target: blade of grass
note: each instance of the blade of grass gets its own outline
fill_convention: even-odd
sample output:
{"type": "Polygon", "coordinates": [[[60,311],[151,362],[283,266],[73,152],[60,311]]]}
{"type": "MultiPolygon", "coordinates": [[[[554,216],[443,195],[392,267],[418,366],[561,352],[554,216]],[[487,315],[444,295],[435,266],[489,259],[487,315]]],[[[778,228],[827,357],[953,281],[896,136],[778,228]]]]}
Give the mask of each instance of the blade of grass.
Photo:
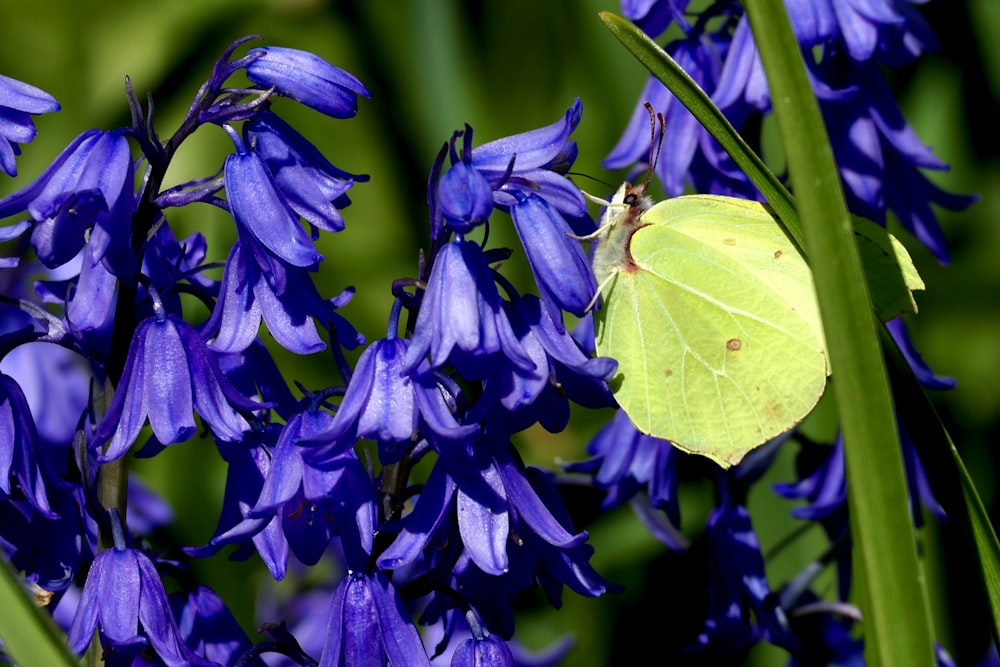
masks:
{"type": "Polygon", "coordinates": [[[772,103],[784,145],[825,331],[843,436],[850,516],[858,578],[862,586],[866,656],[871,665],[934,665],[932,622],[916,549],[916,537],[910,513],[903,461],[896,430],[895,411],[868,289],[836,165],[817,102],[808,79],[799,44],[793,34],[782,0],[745,0],[745,6],[770,86],[772,103]]]}

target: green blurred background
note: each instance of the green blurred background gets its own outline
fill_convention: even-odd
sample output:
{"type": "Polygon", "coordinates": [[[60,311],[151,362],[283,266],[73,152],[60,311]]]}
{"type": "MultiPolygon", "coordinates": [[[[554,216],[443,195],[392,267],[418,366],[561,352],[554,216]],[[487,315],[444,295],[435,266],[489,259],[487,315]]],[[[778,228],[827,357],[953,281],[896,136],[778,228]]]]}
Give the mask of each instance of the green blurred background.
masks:
{"type": "MultiPolygon", "coordinates": [[[[20,179],[0,178],[0,195],[32,179],[70,139],[89,127],[115,128],[128,122],[122,81],[128,75],[141,98],[148,89],[156,100],[158,130],[163,138],[175,128],[212,63],[231,40],[255,32],[267,43],[310,50],[357,75],[373,93],[354,120],[335,122],[283,99],[276,102],[277,110],[343,169],[373,176],[350,193],[355,204],[345,211],[347,231],[324,238],[320,291],[328,297],[353,284],[356,298],[343,312],[371,341],[385,334],[392,280],[416,273],[417,252],[426,233],[426,177],[438,148],[467,122],[475,128],[476,144],[558,120],[575,97],[583,99],[583,121],[575,135],[581,153],[573,171],[616,185],[623,175],[604,172],[599,162],[615,143],[638,98],[645,75],[601,25],[596,12],[619,9],[613,0],[466,2],[444,0],[325,2],[321,0],[39,0],[6,4],[0,24],[0,72],[43,88],[59,98],[63,112],[38,119],[39,136],[19,160],[20,179]]],[[[992,0],[936,1],[919,7],[941,39],[941,49],[908,69],[889,73],[905,111],[921,138],[954,169],[931,178],[950,191],[979,193],[981,201],[965,213],[940,212],[954,261],[943,268],[910,238],[901,233],[928,285],[919,297],[920,315],[909,320],[918,347],[936,371],[957,378],[959,387],[934,397],[989,507],[997,508],[994,479],[1000,463],[992,448],[1000,426],[1000,178],[998,173],[1000,74],[1000,4],[992,0]]],[[[607,577],[628,586],[623,595],[588,601],[566,592],[564,612],[555,614],[528,598],[518,625],[518,638],[536,649],[563,632],[574,632],[578,644],[568,664],[609,664],[628,638],[643,642],[638,629],[665,630],[694,613],[670,570],[678,560],[647,536],[627,508],[588,525],[598,552],[592,563],[607,577]]],[[[139,473],[174,505],[179,519],[174,533],[183,544],[202,544],[210,538],[221,502],[225,471],[208,442],[190,442],[136,466],[139,473]]],[[[196,565],[196,572],[221,593],[249,632],[257,625],[253,610],[257,595],[280,595],[256,559],[234,565],[221,556],[196,565]]],[[[544,465],[582,458],[587,439],[609,415],[577,412],[569,430],[556,436],[532,429],[517,441],[532,462],[544,465]]],[[[765,553],[796,527],[766,483],[793,479],[791,448],[749,499],[765,553]]],[[[206,128],[181,150],[168,176],[168,185],[215,173],[232,146],[221,130],[206,128]]],[[[229,233],[224,215],[203,205],[171,215],[171,223],[209,237],[211,257],[221,260],[229,233]]],[[[815,529],[768,563],[772,586],[781,585],[824,547],[815,529]]],[[[933,525],[926,536],[934,598],[942,610],[959,585],[933,525]]],[[[289,375],[315,389],[337,381],[327,356],[298,360],[287,354],[280,358],[289,375]]],[[[712,499],[709,485],[693,483],[683,488],[683,529],[693,539],[700,533],[712,499]]],[[[966,660],[984,649],[976,620],[961,619],[953,632],[942,612],[942,638],[966,660]]],[[[496,245],[516,244],[510,228],[499,219],[490,230],[496,245]]],[[[777,664],[781,654],[761,646],[747,664],[777,664]]],[[[614,186],[581,179],[583,188],[600,193],[614,186]]],[[[655,637],[645,636],[650,656],[656,656],[655,637]]],[[[514,258],[512,270],[524,272],[524,264],[514,258]]]]}

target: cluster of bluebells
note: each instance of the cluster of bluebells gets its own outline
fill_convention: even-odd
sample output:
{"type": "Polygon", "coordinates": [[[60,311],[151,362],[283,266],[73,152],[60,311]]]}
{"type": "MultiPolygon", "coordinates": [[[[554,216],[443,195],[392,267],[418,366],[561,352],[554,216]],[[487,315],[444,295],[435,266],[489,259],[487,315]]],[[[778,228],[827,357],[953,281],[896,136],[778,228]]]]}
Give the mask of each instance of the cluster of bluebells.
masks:
{"type": "MultiPolygon", "coordinates": [[[[264,653],[280,653],[287,664],[426,664],[447,652],[453,665],[509,665],[529,659],[512,641],[516,596],[534,587],[558,607],[565,587],[589,597],[615,588],[591,567],[587,534],[574,529],[552,473],[525,465],[510,438],[535,423],[555,432],[567,426],[570,401],[594,408],[613,405],[607,384],[616,362],[594,357],[564,324],[564,312],[583,316],[596,288],[583,247],[571,236],[594,228],[581,193],[564,175],[577,154],[570,135],[582,118],[579,101],[547,127],[475,147],[471,127],[456,133],[433,165],[429,182],[430,244],[416,277],[397,281],[386,335],[364,347],[352,371],[344,353],[367,342],[338,311],[354,293],[320,294],[312,278],[323,258],[314,245],[320,233],[341,231],[350,188],[368,178],[337,168],[272,109],[274,98],[287,97],[336,119],[352,118],[366,89],[355,77],[310,53],[279,47],[254,48],[236,57],[242,40],[223,53],[175,134],[161,141],[152,118],[128,88],[132,126],[83,132],[32,182],[0,200],[0,217],[19,220],[0,229],[4,241],[0,394],[0,547],[13,566],[66,630],[72,651],[98,650],[114,664],[257,665],[264,653]],[[210,542],[171,550],[151,532],[173,520],[171,509],[128,473],[128,460],[190,441],[228,465],[223,507],[210,542]],[[276,581],[293,569],[332,560],[342,573],[321,596],[302,595],[262,620],[270,639],[253,645],[207,582],[193,583],[186,561],[225,550],[260,558],[276,581]],[[171,158],[192,132],[224,131],[234,147],[215,174],[164,190],[160,185],[171,158]],[[472,240],[498,209],[512,219],[533,266],[539,295],[519,293],[494,265],[510,253],[472,240]],[[262,321],[274,343],[298,355],[322,354],[343,379],[340,386],[291,389],[262,340],[262,321]],[[216,206],[230,215],[236,239],[228,249],[209,248],[201,233],[178,239],[169,221],[176,209],[196,204],[216,206]]],[[[13,174],[17,144],[33,138],[32,115],[58,109],[55,99],[27,85],[4,79],[0,89],[5,171],[13,174]]],[[[561,643],[545,660],[558,659],[570,646],[561,643]]]]}
{"type": "MultiPolygon", "coordinates": [[[[608,385],[617,363],[594,355],[590,306],[597,288],[581,238],[595,229],[579,189],[566,177],[578,150],[570,136],[582,119],[579,100],[549,126],[476,146],[471,126],[453,134],[433,163],[428,181],[429,238],[414,277],[396,280],[385,336],[368,343],[339,311],[355,293],[322,294],[314,284],[319,233],[342,231],[350,188],[368,178],[336,167],[275,112],[274,98],[289,98],[335,119],[349,119],[368,92],[357,78],[308,52],[263,46],[236,57],[239,41],[218,60],[178,130],[165,142],[129,88],[131,127],[83,132],[33,182],[0,200],[0,218],[20,217],[0,230],[0,371],[0,549],[66,631],[72,651],[99,650],[116,665],[260,665],[264,654],[282,654],[281,664],[503,665],[556,663],[570,648],[561,643],[543,657],[526,655],[513,640],[516,598],[532,588],[559,607],[564,587],[589,598],[618,590],[589,564],[593,549],[573,522],[561,475],[524,464],[514,436],[535,425],[556,433],[568,425],[571,403],[591,409],[615,407],[608,385]],[[224,502],[209,543],[166,552],[151,533],[174,520],[171,509],[128,473],[128,459],[189,441],[227,464],[224,502]],[[259,558],[276,581],[320,561],[336,563],[337,578],[257,613],[269,638],[254,644],[207,582],[193,582],[186,561],[224,551],[236,558],[259,558]],[[194,131],[225,131],[234,146],[217,173],[165,190],[161,182],[174,154],[194,131]],[[209,248],[201,233],[178,239],[169,222],[176,208],[212,205],[230,214],[236,239],[229,248],[209,248]],[[292,389],[263,342],[262,321],[273,343],[297,355],[319,355],[343,380],[335,386],[292,389]],[[532,271],[533,289],[522,294],[501,270],[512,250],[487,246],[489,224],[512,224],[532,271]],[[360,352],[352,370],[344,350],[360,352]]],[[[721,665],[737,659],[763,640],[785,649],[794,665],[858,664],[863,646],[853,634],[843,457],[839,446],[816,448],[817,462],[777,493],[808,502],[794,514],[824,526],[838,573],[837,599],[822,601],[810,589],[816,569],[772,589],[744,499],[784,442],[770,443],[727,472],[635,431],[622,412],[591,440],[588,460],[566,466],[567,479],[587,481],[609,510],[628,502],[667,549],[686,550],[677,495],[682,475],[712,476],[719,497],[702,534],[707,572],[696,628],[677,642],[677,653],[721,665]]],[[[919,168],[942,168],[901,119],[877,68],[916,56],[931,37],[905,2],[870,0],[847,19],[821,0],[789,3],[803,47],[823,53],[811,69],[854,209],[881,222],[889,209],[942,259],[947,258],[929,204],[957,207],[969,202],[931,187],[919,168]]],[[[692,24],[683,0],[624,3],[627,14],[656,36],[674,22],[684,35],[669,50],[737,123],[770,107],[759,64],[738,2],[717,2],[692,24]]],[[[666,190],[755,195],[744,176],[666,92],[650,82],[642,96],[666,115],[664,154],[656,168],[666,190]]],[[[59,109],[55,99],[23,83],[0,77],[0,169],[13,176],[19,147],[35,135],[30,116],[59,109]]],[[[648,120],[641,109],[606,164],[630,167],[649,153],[648,120]]],[[[913,449],[906,447],[916,521],[922,505],[938,512],[913,449]]],[[[893,331],[926,385],[949,385],[924,366],[896,322],[893,331]]]]}

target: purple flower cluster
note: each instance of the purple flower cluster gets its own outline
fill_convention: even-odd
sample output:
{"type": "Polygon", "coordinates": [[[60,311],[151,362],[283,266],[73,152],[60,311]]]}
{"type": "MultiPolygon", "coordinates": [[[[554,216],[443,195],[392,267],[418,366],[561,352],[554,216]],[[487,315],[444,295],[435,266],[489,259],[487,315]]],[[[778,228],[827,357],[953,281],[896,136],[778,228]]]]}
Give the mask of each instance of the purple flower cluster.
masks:
{"type": "MultiPolygon", "coordinates": [[[[386,335],[364,348],[352,371],[343,352],[366,342],[338,311],[352,299],[353,287],[331,296],[320,294],[313,277],[323,258],[314,244],[320,233],[342,231],[349,189],[368,178],[338,169],[272,109],[272,98],[283,95],[337,120],[353,117],[365,88],[355,77],[310,53],[273,46],[233,55],[241,40],[221,56],[175,135],[161,142],[151,114],[131,95],[132,127],[81,133],[34,181],[0,200],[0,217],[20,215],[23,221],[1,229],[2,239],[22,240],[7,266],[0,350],[5,366],[0,382],[0,545],[28,582],[48,592],[74,651],[99,650],[123,664],[258,664],[262,653],[276,652],[299,664],[428,664],[432,654],[450,651],[453,664],[514,665],[514,600],[535,585],[558,607],[564,586],[587,597],[615,589],[591,567],[587,533],[575,530],[553,474],[525,465],[510,437],[536,424],[555,432],[567,426],[570,400],[592,408],[613,405],[606,382],[617,368],[614,360],[594,358],[564,324],[564,312],[583,317],[596,287],[577,235],[593,230],[583,196],[564,174],[577,154],[571,134],[582,118],[579,100],[549,126],[475,147],[470,126],[455,134],[432,167],[429,185],[431,247],[415,278],[398,280],[386,335]],[[275,580],[324,560],[345,572],[323,600],[305,595],[288,616],[326,618],[310,628],[268,625],[271,640],[252,645],[212,589],[192,582],[185,562],[157,557],[151,532],[172,518],[171,511],[128,477],[129,454],[152,458],[168,446],[209,437],[229,470],[216,533],[207,544],[182,548],[186,558],[205,557],[233,545],[236,559],[257,554],[275,580]],[[163,174],[187,136],[213,126],[228,135],[234,147],[216,174],[162,190],[163,174]],[[208,244],[200,234],[178,240],[169,222],[175,208],[208,204],[229,212],[235,237],[216,280],[208,244]],[[262,321],[276,344],[298,355],[327,351],[344,384],[293,394],[263,342],[262,321]],[[511,250],[487,247],[472,238],[498,214],[508,216],[523,243],[541,295],[520,294],[496,266],[511,250]],[[55,369],[6,362],[32,354],[62,361],[55,369]],[[209,317],[194,325],[184,293],[209,309],[209,317]],[[230,87],[229,78],[241,70],[254,87],[230,87]],[[24,280],[40,270],[47,274],[31,295],[24,280]],[[176,579],[181,590],[168,597],[162,576],[176,579]],[[425,647],[426,632],[440,637],[435,647],[425,647]],[[64,405],[62,421],[46,406],[64,405]]],[[[30,129],[27,115],[57,108],[43,92],[3,79],[2,110],[30,129]]],[[[31,133],[10,131],[7,142],[27,142],[31,133]]]]}
{"type": "MultiPolygon", "coordinates": [[[[0,218],[20,217],[0,230],[6,256],[0,262],[0,552],[44,598],[75,652],[100,652],[114,665],[264,665],[263,655],[298,665],[476,665],[555,664],[570,648],[560,641],[544,656],[529,656],[514,640],[518,599],[532,589],[560,607],[564,588],[588,598],[619,590],[590,565],[594,550],[570,501],[570,482],[583,482],[606,512],[627,502],[668,551],[705,554],[690,631],[661,655],[728,664],[763,640],[785,649],[795,665],[824,654],[837,664],[858,664],[862,652],[844,612],[851,578],[841,447],[805,445],[800,479],[774,489],[785,498],[806,500],[794,516],[819,523],[832,541],[825,559],[839,564],[837,600],[824,602],[811,590],[815,567],[772,590],[746,503],[750,488],[769,467],[782,441],[771,442],[728,472],[638,432],[619,410],[588,444],[589,458],[556,473],[525,464],[514,437],[533,426],[557,433],[568,426],[572,407],[614,408],[608,382],[618,370],[614,359],[594,357],[590,309],[597,286],[580,239],[595,230],[583,196],[567,175],[578,154],[573,135],[582,118],[579,100],[550,125],[478,145],[468,124],[443,145],[428,178],[429,238],[413,276],[396,280],[385,336],[369,343],[340,312],[354,297],[353,286],[326,295],[316,283],[319,236],[344,230],[349,190],[369,177],[341,170],[276,113],[282,96],[335,119],[351,119],[368,91],[356,77],[311,53],[269,45],[237,55],[242,39],[221,55],[174,135],[161,140],[152,114],[129,91],[131,126],[80,133],[36,179],[0,200],[0,218]],[[172,510],[128,473],[129,462],[189,441],[226,465],[224,500],[214,533],[203,545],[173,545],[159,529],[173,521],[172,510]],[[257,610],[266,638],[252,643],[208,582],[195,582],[188,562],[226,550],[236,559],[258,558],[274,580],[295,588],[310,567],[311,584],[257,610]],[[165,171],[188,137],[199,131],[225,132],[233,148],[202,178],[164,189],[165,171]],[[211,249],[202,234],[179,239],[171,225],[176,208],[211,205],[229,215],[231,246],[211,249]],[[681,533],[680,485],[691,477],[711,480],[717,502],[695,540],[681,533]],[[275,347],[321,360],[342,379],[331,387],[292,387],[269,350],[275,347]],[[512,225],[521,248],[492,247],[489,226],[512,225]],[[504,275],[504,260],[516,251],[526,256],[532,279],[504,275]],[[821,617],[822,632],[804,631],[801,617],[821,617]]],[[[946,256],[929,203],[960,207],[970,200],[933,189],[919,170],[943,168],[902,120],[876,66],[909,60],[931,42],[925,27],[902,1],[790,2],[802,47],[823,54],[811,70],[854,208],[880,222],[890,209],[943,260],[946,256]]],[[[622,5],[652,35],[676,22],[685,36],[668,49],[738,124],[771,103],[742,11],[736,2],[718,2],[691,24],[686,0],[636,0],[622,5]]],[[[643,94],[664,116],[668,147],[656,170],[667,189],[753,195],[746,178],[659,84],[650,82],[643,94]]],[[[19,147],[35,135],[30,116],[59,109],[48,94],[0,75],[0,169],[13,176],[19,147]]],[[[648,154],[648,115],[640,109],[606,164],[630,167],[648,154]]],[[[904,442],[914,507],[939,511],[911,446],[904,442]]],[[[922,363],[899,322],[891,328],[924,383],[949,386],[922,363]]]]}

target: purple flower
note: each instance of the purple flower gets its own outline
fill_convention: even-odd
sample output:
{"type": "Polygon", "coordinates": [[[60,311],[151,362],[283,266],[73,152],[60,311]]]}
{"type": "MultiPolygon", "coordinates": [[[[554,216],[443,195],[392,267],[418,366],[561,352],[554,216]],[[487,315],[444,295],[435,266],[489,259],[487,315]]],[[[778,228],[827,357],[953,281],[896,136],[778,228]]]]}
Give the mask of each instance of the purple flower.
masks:
{"type": "Polygon", "coordinates": [[[940,263],[947,263],[949,258],[945,240],[930,204],[954,210],[965,208],[975,201],[975,197],[950,194],[931,184],[922,173],[921,169],[944,170],[948,168],[921,142],[903,116],[878,66],[873,63],[858,64],[847,59],[830,57],[823,62],[822,76],[837,80],[849,80],[856,83],[857,92],[841,100],[823,101],[822,108],[831,136],[834,153],[839,163],[849,207],[856,213],[884,225],[887,211],[892,211],[906,229],[935,254],[940,263]]]}
{"type": "Polygon", "coordinates": [[[149,642],[156,651],[159,658],[168,666],[203,665],[207,667],[215,664],[193,653],[184,643],[174,619],[160,578],[152,562],[140,551],[126,547],[120,523],[116,514],[112,520],[115,536],[115,546],[99,553],[91,566],[67,640],[72,650],[80,654],[88,647],[96,629],[100,629],[102,635],[115,649],[138,652],[149,642]]]}
{"type": "Polygon", "coordinates": [[[725,502],[711,513],[706,530],[709,575],[708,582],[709,608],[708,617],[692,649],[714,662],[723,663],[741,654],[763,637],[774,644],[793,650],[798,648],[799,642],[790,629],[784,611],[772,601],[772,594],[765,573],[763,556],[748,513],[742,506],[725,502]],[[756,623],[751,623],[751,609],[756,623]]]}
{"type": "Polygon", "coordinates": [[[315,54],[291,48],[269,46],[249,50],[249,56],[260,54],[248,62],[246,68],[247,77],[255,83],[266,88],[274,87],[279,94],[295,100],[334,118],[350,118],[357,114],[357,96],[370,97],[370,93],[358,79],[349,73],[328,63],[315,54]]]}
{"type": "Polygon", "coordinates": [[[11,177],[17,174],[15,157],[21,153],[19,145],[31,142],[37,133],[30,116],[57,111],[61,108],[55,98],[38,88],[6,76],[0,75],[0,168],[11,177]]]}
{"type": "Polygon", "coordinates": [[[0,219],[26,210],[33,221],[32,244],[41,262],[50,269],[71,260],[81,249],[89,232],[95,258],[101,259],[108,255],[109,266],[116,274],[130,269],[133,262],[129,246],[131,218],[133,207],[133,167],[128,142],[121,131],[105,132],[89,130],[76,138],[34,182],[0,200],[0,219]]]}
{"type": "Polygon", "coordinates": [[[488,444],[480,441],[472,451],[463,443],[442,442],[439,446],[441,459],[432,471],[416,505],[393,544],[380,555],[379,564],[383,569],[394,569],[413,562],[433,538],[451,512],[456,510],[462,544],[473,562],[486,574],[503,575],[509,568],[509,552],[521,546],[511,539],[512,532],[523,541],[528,533],[536,535],[540,543],[567,550],[579,547],[586,539],[586,533],[573,534],[552,514],[561,510],[542,501],[526,478],[526,469],[501,447],[491,457],[488,444]]]}
{"type": "Polygon", "coordinates": [[[596,487],[608,491],[601,505],[602,509],[609,510],[625,502],[631,501],[639,493],[644,490],[652,507],[665,512],[668,522],[658,521],[656,517],[644,512],[645,505],[633,502],[634,507],[654,535],[672,549],[681,549],[687,546],[686,540],[676,527],[680,525],[680,510],[677,496],[679,476],[677,465],[682,453],[667,441],[639,433],[624,412],[619,409],[611,421],[596,434],[586,449],[593,456],[589,460],[565,466],[568,472],[594,473],[593,482],[596,487]]]}
{"type": "Polygon", "coordinates": [[[518,193],[517,202],[511,209],[511,216],[526,253],[542,299],[553,322],[562,323],[561,309],[580,317],[584,315],[598,288],[590,264],[578,240],[571,236],[572,231],[562,216],[543,198],[533,193],[525,195],[518,193]]]}
{"type": "MultiPolygon", "coordinates": [[[[230,208],[241,238],[252,239],[255,256],[264,253],[298,267],[310,267],[322,260],[311,239],[299,222],[298,217],[279,190],[275,181],[263,158],[257,152],[246,150],[242,142],[234,136],[238,151],[226,159],[224,173],[226,191],[230,208]]],[[[273,259],[266,258],[257,262],[266,267],[273,259]]]]}
{"type": "Polygon", "coordinates": [[[525,369],[531,368],[533,363],[520,346],[501,307],[500,299],[484,254],[478,245],[469,241],[459,240],[445,244],[436,257],[421,305],[411,344],[404,361],[404,372],[412,372],[429,352],[432,367],[437,368],[451,361],[466,378],[482,377],[497,365],[497,354],[501,352],[508,362],[525,369]]]}
{"type": "Polygon", "coordinates": [[[472,129],[467,124],[465,132],[465,148],[460,159],[455,155],[454,140],[452,142],[452,165],[444,174],[438,184],[437,194],[437,205],[449,228],[459,234],[468,233],[476,226],[486,221],[493,209],[493,196],[491,187],[485,176],[471,165],[471,145],[472,129]]]}
{"type": "Polygon", "coordinates": [[[293,210],[313,226],[332,233],[344,229],[344,222],[339,210],[351,203],[346,193],[355,182],[368,180],[367,176],[350,174],[335,167],[321,154],[317,148],[271,111],[261,111],[243,126],[243,130],[248,142],[263,159],[274,178],[275,184],[293,210]]]}
{"type": "Polygon", "coordinates": [[[48,518],[57,518],[50,505],[46,486],[58,483],[48,465],[47,453],[41,448],[33,419],[23,392],[15,380],[4,374],[0,374],[0,499],[6,500],[12,496],[11,480],[16,480],[19,491],[34,508],[48,518]]]}
{"type": "Polygon", "coordinates": [[[160,314],[143,320],[136,329],[128,354],[121,381],[104,417],[98,426],[92,439],[94,447],[110,440],[101,460],[113,460],[124,455],[137,437],[147,418],[158,441],[163,444],[183,442],[194,434],[195,428],[192,412],[197,411],[219,439],[226,441],[240,440],[248,425],[238,411],[253,411],[266,406],[249,400],[235,390],[222,374],[216,359],[193,327],[173,315],[160,314]]]}
{"type": "Polygon", "coordinates": [[[567,218],[576,233],[583,235],[593,230],[593,222],[587,214],[586,203],[576,185],[564,176],[576,158],[577,145],[568,138],[582,119],[582,104],[577,98],[561,119],[548,126],[492,141],[472,149],[472,166],[487,178],[494,190],[494,204],[507,211],[518,202],[518,195],[536,194],[567,218]]]}
{"type": "Polygon", "coordinates": [[[203,656],[210,662],[225,666],[235,665],[242,654],[250,648],[251,642],[221,598],[208,587],[199,586],[190,592],[173,594],[169,597],[179,630],[187,645],[196,653],[203,656]]]}
{"type": "MultiPolygon", "coordinates": [[[[605,168],[616,169],[646,163],[650,156],[650,118],[643,104],[648,101],[656,112],[664,114],[664,149],[655,164],[655,171],[668,195],[677,196],[683,193],[689,181],[700,192],[751,197],[758,196],[746,176],[686,108],[656,78],[650,77],[640,96],[640,100],[620,140],[603,162],[605,168]]],[[[723,65],[722,57],[729,45],[729,35],[716,33],[709,35],[696,35],[668,44],[667,50],[683,69],[706,91],[714,91],[719,83],[723,65]]],[[[744,117],[730,115],[730,121],[738,126],[744,117]]],[[[657,127],[657,142],[661,132],[657,127]]]]}
{"type": "Polygon", "coordinates": [[[209,346],[214,350],[225,353],[242,352],[255,340],[262,318],[266,323],[271,334],[282,347],[298,354],[311,354],[325,349],[326,345],[317,334],[314,317],[332,325],[336,322],[345,334],[341,341],[345,346],[353,347],[360,335],[335,311],[336,307],[348,302],[352,293],[347,292],[329,302],[321,298],[307,272],[298,268],[281,265],[284,275],[277,281],[285,286],[281,294],[276,293],[275,286],[261,273],[261,267],[248,259],[241,242],[237,241],[232,248],[225,267],[218,300],[210,318],[202,327],[203,334],[216,336],[209,346]]]}
{"type": "Polygon", "coordinates": [[[378,444],[380,461],[385,465],[397,462],[412,446],[419,425],[424,424],[430,433],[446,438],[459,439],[474,435],[479,429],[474,425],[459,425],[447,405],[427,363],[424,359],[412,374],[403,374],[403,365],[410,341],[393,337],[376,341],[363,352],[357,363],[343,399],[328,429],[311,439],[307,457],[322,466],[321,460],[337,457],[352,448],[359,438],[373,440],[378,444]]]}
{"type": "Polygon", "coordinates": [[[334,667],[340,665],[384,665],[388,662],[394,665],[430,665],[426,653],[408,612],[389,579],[384,573],[378,571],[371,575],[360,572],[350,572],[342,579],[335,592],[330,607],[320,667],[334,667]]]}

